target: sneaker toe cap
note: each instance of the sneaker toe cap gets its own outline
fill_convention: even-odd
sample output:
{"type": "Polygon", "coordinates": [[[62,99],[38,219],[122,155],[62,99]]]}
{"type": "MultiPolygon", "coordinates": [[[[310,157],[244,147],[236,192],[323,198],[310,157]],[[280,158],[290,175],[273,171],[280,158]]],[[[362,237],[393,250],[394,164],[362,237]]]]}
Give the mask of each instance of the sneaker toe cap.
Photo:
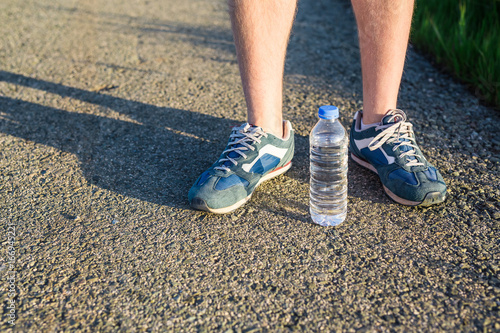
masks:
{"type": "Polygon", "coordinates": [[[390,195],[393,199],[404,204],[413,205],[428,205],[440,203],[446,198],[446,185],[438,171],[432,167],[432,170],[421,171],[412,173],[400,169],[392,172],[388,175],[388,179],[385,183],[386,188],[391,192],[390,195]]]}
{"type": "Polygon", "coordinates": [[[235,175],[227,177],[209,176],[200,186],[198,180],[189,191],[188,197],[191,207],[195,208],[195,209],[208,211],[220,209],[231,206],[248,196],[245,186],[245,182],[235,178],[241,178],[235,175]]]}

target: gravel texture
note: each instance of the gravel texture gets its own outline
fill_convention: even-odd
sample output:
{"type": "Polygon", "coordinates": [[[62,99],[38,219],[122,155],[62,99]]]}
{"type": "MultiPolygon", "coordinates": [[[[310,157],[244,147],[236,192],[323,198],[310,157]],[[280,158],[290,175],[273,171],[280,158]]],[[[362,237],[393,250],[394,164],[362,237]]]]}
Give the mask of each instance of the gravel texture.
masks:
{"type": "Polygon", "coordinates": [[[286,65],[284,114],[296,128],[297,151],[291,171],[261,186],[247,205],[231,214],[219,216],[189,210],[186,192],[199,174],[211,164],[224,147],[231,127],[245,120],[245,108],[225,1],[113,0],[1,0],[0,5],[0,213],[2,224],[0,273],[6,277],[7,222],[16,223],[16,319],[14,329],[7,321],[7,281],[3,278],[1,331],[38,332],[82,331],[198,331],[249,332],[278,331],[443,332],[500,331],[500,113],[482,105],[465,87],[437,69],[410,47],[400,95],[400,107],[408,112],[425,155],[440,169],[450,189],[446,204],[424,209],[399,206],[385,196],[375,175],[349,162],[349,211],[347,220],[339,227],[323,228],[308,222],[308,133],[316,121],[317,106],[324,104],[338,105],[346,128],[362,100],[358,49],[353,14],[348,1],[302,0],[293,30],[286,65]]]}

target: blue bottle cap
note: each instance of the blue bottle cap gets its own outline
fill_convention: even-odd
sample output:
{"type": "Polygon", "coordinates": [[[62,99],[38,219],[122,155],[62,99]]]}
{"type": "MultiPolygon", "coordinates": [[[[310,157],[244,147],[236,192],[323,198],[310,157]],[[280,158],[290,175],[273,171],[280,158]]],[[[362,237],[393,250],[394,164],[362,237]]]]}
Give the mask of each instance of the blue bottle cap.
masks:
{"type": "Polygon", "coordinates": [[[326,105],[320,107],[318,113],[319,118],[324,119],[335,119],[339,118],[339,111],[337,107],[336,106],[326,105]]]}

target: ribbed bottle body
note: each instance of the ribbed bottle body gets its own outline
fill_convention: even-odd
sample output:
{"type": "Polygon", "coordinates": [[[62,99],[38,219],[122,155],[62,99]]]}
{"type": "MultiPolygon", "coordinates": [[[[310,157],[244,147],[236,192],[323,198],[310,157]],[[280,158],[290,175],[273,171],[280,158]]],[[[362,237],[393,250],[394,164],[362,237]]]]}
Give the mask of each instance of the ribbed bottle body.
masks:
{"type": "Polygon", "coordinates": [[[321,119],[311,131],[310,138],[310,211],[312,220],[316,223],[325,226],[330,226],[337,225],[345,220],[347,212],[347,182],[348,160],[347,147],[348,141],[345,129],[337,119],[329,120],[321,119]]]}

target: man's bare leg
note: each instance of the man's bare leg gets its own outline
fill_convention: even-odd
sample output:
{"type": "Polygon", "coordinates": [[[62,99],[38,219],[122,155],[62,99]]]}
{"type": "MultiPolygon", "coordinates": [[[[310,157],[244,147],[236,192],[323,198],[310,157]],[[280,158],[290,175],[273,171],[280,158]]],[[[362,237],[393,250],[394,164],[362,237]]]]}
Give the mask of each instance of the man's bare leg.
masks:
{"type": "Polygon", "coordinates": [[[395,109],[397,105],[397,98],[403,70],[414,4],[414,0],[352,0],[358,26],[362,68],[363,88],[363,124],[378,123],[389,109],[395,109]]]}
{"type": "Polygon", "coordinates": [[[403,70],[413,10],[413,0],[352,0],[358,26],[361,56],[363,83],[363,111],[361,119],[360,112],[356,114],[353,129],[350,133],[350,144],[351,156],[355,162],[377,173],[388,196],[400,204],[412,206],[427,206],[442,203],[446,197],[446,185],[439,171],[426,160],[415,141],[412,126],[406,120],[406,113],[397,109],[390,112],[385,129],[373,127],[357,130],[362,124],[379,123],[390,109],[396,109],[397,98],[403,70]]]}
{"type": "Polygon", "coordinates": [[[267,132],[282,138],[283,133],[282,114],[282,101],[283,77],[285,57],[288,40],[296,9],[296,0],[229,0],[229,9],[241,76],[248,112],[248,123],[261,127],[267,132]]]}

